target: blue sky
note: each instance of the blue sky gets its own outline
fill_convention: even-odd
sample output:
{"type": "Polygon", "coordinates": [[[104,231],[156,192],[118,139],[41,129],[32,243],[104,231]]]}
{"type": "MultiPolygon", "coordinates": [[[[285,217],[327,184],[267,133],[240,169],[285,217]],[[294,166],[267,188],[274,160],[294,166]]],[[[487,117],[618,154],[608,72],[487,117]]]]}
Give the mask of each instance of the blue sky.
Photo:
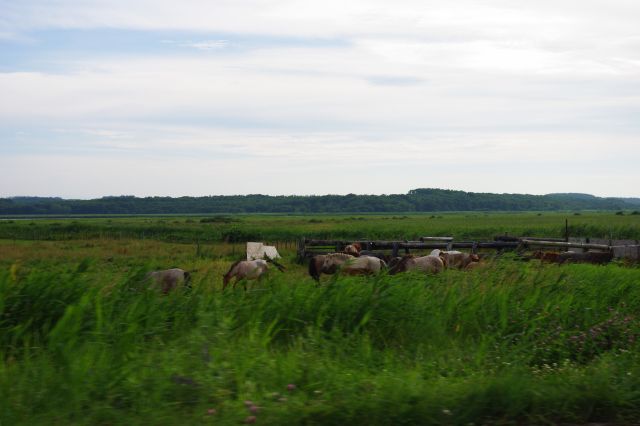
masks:
{"type": "Polygon", "coordinates": [[[563,0],[415,1],[292,2],[288,1],[204,1],[94,0],[0,1],[0,196],[33,195],[88,198],[111,194],[159,195],[404,193],[416,187],[437,187],[483,192],[547,193],[552,192],[584,192],[607,196],[640,196],[640,29],[640,4],[630,0],[604,2],[563,0]]]}

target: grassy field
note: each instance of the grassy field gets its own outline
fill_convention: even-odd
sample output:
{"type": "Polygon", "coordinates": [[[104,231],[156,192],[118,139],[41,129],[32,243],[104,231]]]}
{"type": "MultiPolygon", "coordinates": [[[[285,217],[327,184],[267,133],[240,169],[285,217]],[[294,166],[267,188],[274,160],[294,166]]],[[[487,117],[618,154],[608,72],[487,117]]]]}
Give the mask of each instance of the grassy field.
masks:
{"type": "Polygon", "coordinates": [[[490,239],[499,234],[556,237],[564,237],[565,219],[569,219],[569,235],[599,238],[628,239],[640,239],[640,215],[618,214],[611,212],[545,213],[449,213],[393,215],[325,215],[305,216],[283,215],[250,215],[191,217],[168,216],[164,217],[89,218],[0,220],[0,239],[37,240],[153,239],[162,241],[192,243],[263,241],[295,241],[302,236],[320,238],[416,239],[426,235],[451,235],[459,239],[477,238],[490,239]]]}
{"type": "MultiPolygon", "coordinates": [[[[319,287],[307,276],[304,266],[295,264],[294,249],[282,249],[287,272],[272,271],[262,282],[221,292],[221,275],[242,253],[242,245],[219,242],[222,231],[232,229],[285,241],[283,236],[378,237],[396,236],[406,238],[431,234],[480,237],[501,233],[562,236],[564,215],[530,214],[411,216],[316,216],[312,217],[242,216],[208,222],[195,218],[135,218],[16,221],[0,225],[0,419],[0,424],[240,424],[244,422],[260,424],[580,424],[589,422],[634,423],[640,419],[640,268],[618,265],[543,265],[506,256],[474,272],[447,271],[437,276],[324,277],[319,287]],[[165,296],[146,288],[142,278],[148,270],[176,266],[193,271],[193,286],[165,296]],[[19,234],[35,227],[48,239],[19,234]],[[143,239],[136,232],[159,229],[143,239]]],[[[631,239],[640,233],[639,216],[617,216],[610,212],[569,216],[571,225],[631,239]]]]}

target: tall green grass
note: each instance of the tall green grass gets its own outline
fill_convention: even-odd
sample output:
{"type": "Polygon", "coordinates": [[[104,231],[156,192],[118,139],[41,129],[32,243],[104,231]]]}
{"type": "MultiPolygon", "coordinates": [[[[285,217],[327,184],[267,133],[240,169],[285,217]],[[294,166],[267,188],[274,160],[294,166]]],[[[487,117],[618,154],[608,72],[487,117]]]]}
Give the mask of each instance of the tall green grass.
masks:
{"type": "Polygon", "coordinates": [[[182,288],[166,296],[146,288],[142,278],[149,265],[141,264],[122,274],[110,274],[94,261],[80,260],[22,271],[12,266],[0,269],[0,424],[239,424],[251,415],[245,406],[246,399],[258,406],[258,424],[504,424],[612,421],[622,423],[640,419],[640,368],[637,339],[640,328],[640,270],[631,267],[579,265],[549,266],[506,259],[470,274],[451,270],[438,276],[408,275],[351,278],[327,276],[319,287],[292,264],[287,274],[272,273],[264,282],[249,284],[249,290],[220,291],[217,273],[195,273],[192,289],[182,288]]]}

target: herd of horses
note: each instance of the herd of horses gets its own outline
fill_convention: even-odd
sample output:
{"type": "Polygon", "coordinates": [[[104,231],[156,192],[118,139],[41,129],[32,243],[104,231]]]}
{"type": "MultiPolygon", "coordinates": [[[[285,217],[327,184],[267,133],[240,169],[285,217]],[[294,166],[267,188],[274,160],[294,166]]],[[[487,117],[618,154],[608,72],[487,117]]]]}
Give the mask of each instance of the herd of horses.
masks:
{"type": "MultiPolygon", "coordinates": [[[[445,251],[436,249],[426,256],[416,256],[410,253],[400,257],[392,257],[362,250],[360,244],[354,243],[346,246],[342,252],[314,255],[309,262],[308,273],[318,284],[322,274],[332,275],[338,273],[345,275],[374,275],[384,271],[391,275],[409,271],[415,271],[430,274],[437,274],[447,269],[470,270],[481,267],[484,263],[478,254],[458,251],[445,251]]],[[[246,290],[246,281],[260,279],[269,269],[269,265],[273,264],[282,273],[286,268],[274,260],[266,257],[263,259],[235,261],[223,276],[223,291],[233,281],[233,288],[241,281],[246,290]]],[[[567,263],[582,263],[605,264],[612,260],[613,256],[611,252],[550,252],[538,251],[523,259],[538,259],[543,262],[562,264],[567,263]]],[[[190,273],[178,268],[149,272],[144,278],[153,282],[160,291],[166,294],[181,284],[188,286],[191,278],[190,273]]]]}
{"type": "Polygon", "coordinates": [[[317,255],[311,258],[309,264],[309,275],[318,282],[322,274],[334,274],[338,272],[347,275],[369,275],[376,274],[383,270],[387,270],[390,275],[408,271],[417,271],[426,273],[437,274],[448,268],[465,269],[472,269],[480,265],[480,258],[477,254],[473,254],[456,251],[444,251],[437,249],[425,256],[417,256],[409,254],[399,257],[390,257],[371,252],[363,251],[357,242],[346,246],[342,253],[332,253],[324,255],[317,255]]]}

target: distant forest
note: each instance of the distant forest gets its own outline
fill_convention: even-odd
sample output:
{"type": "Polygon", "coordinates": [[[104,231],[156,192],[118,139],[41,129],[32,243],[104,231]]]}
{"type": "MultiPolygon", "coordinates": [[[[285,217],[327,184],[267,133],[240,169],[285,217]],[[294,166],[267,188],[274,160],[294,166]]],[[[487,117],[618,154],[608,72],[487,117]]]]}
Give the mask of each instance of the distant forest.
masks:
{"type": "Polygon", "coordinates": [[[406,194],[369,195],[273,196],[255,194],[247,195],[191,197],[156,197],[112,196],[88,200],[34,197],[16,197],[0,199],[0,215],[55,215],[78,214],[185,214],[246,213],[313,213],[404,212],[469,211],[542,211],[565,210],[620,210],[640,208],[640,198],[601,198],[586,194],[556,194],[540,195],[477,193],[438,189],[413,189],[406,194]]]}

